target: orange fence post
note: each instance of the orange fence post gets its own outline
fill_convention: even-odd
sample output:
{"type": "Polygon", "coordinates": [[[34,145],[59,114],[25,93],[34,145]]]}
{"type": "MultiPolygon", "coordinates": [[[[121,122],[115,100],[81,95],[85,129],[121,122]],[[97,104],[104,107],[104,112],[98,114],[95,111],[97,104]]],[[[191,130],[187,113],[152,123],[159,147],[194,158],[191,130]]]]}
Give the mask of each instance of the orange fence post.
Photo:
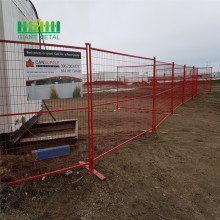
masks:
{"type": "Polygon", "coordinates": [[[118,79],[119,81],[118,72],[118,65],[117,67],[117,99],[116,110],[120,109],[119,108],[119,102],[117,101],[119,101],[118,97],[119,99],[119,93],[118,95],[119,90],[118,92],[119,88],[119,87],[118,83],[119,85],[118,79]]]}
{"type": "Polygon", "coordinates": [[[91,145],[91,155],[89,163],[89,167],[90,171],[93,171],[94,169],[94,146],[93,129],[93,99],[92,82],[92,68],[91,51],[91,44],[88,44],[89,54],[89,63],[90,79],[90,101],[91,105],[90,103],[91,119],[91,139],[90,137],[91,142],[90,147],[91,145]]]}
{"type": "Polygon", "coordinates": [[[171,88],[171,113],[173,116],[173,95],[174,81],[174,61],[172,64],[172,75],[171,88]]]}
{"type": "Polygon", "coordinates": [[[153,104],[152,119],[152,132],[156,132],[156,58],[154,57],[153,72],[153,104]]]}
{"type": "Polygon", "coordinates": [[[184,95],[185,97],[185,86],[186,82],[185,84],[186,72],[186,65],[184,65],[184,70],[183,83],[182,97],[182,104],[184,104],[184,100],[185,102],[184,98],[185,99],[184,95]]]}
{"type": "Polygon", "coordinates": [[[90,79],[90,71],[89,67],[90,62],[89,57],[89,48],[90,44],[88,43],[86,43],[86,60],[87,76],[87,87],[88,109],[88,146],[89,162],[89,168],[93,167],[92,166],[91,150],[91,146],[90,133],[91,132],[90,129],[91,129],[90,126],[90,82],[91,84],[90,79]]]}
{"type": "Polygon", "coordinates": [[[198,85],[198,68],[196,68],[196,77],[195,75],[196,79],[196,84],[195,82],[196,85],[196,89],[195,87],[196,92],[195,90],[195,95],[197,95],[198,85]]]}
{"type": "Polygon", "coordinates": [[[211,67],[210,80],[210,87],[209,92],[213,91],[212,90],[212,68],[214,67],[211,67]]]}
{"type": "MultiPolygon", "coordinates": [[[[92,173],[97,176],[100,180],[104,180],[105,178],[103,175],[96,170],[94,168],[94,160],[95,162],[94,155],[94,138],[93,121],[94,123],[93,114],[93,92],[92,88],[93,84],[92,73],[92,62],[91,45],[90,43],[86,43],[86,49],[87,67],[87,79],[89,82],[89,84],[87,80],[87,85],[88,103],[88,116],[89,114],[88,121],[89,119],[88,126],[88,130],[89,140],[88,138],[89,144],[89,165],[86,165],[85,168],[89,170],[92,173]]],[[[78,162],[82,165],[86,163],[82,161],[78,162]]]]}
{"type": "Polygon", "coordinates": [[[192,93],[191,97],[193,100],[194,96],[194,79],[195,67],[193,66],[192,79],[192,93]]]}

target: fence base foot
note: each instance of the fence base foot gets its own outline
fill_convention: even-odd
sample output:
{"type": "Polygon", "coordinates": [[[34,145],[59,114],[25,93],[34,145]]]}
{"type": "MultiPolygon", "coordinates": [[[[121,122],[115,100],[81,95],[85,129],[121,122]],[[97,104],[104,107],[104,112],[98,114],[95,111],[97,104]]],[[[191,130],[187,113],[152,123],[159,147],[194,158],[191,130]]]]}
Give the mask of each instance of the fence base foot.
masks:
{"type": "Polygon", "coordinates": [[[117,106],[115,110],[114,108],[114,111],[120,110],[119,106],[118,108],[117,106]]]}
{"type": "MultiPolygon", "coordinates": [[[[89,167],[89,165],[85,165],[85,168],[88,170],[101,180],[103,180],[107,177],[104,176],[96,170],[94,169],[90,170],[89,167]]],[[[83,161],[79,161],[80,166],[81,165],[85,164],[85,162],[83,161]]]]}
{"type": "Polygon", "coordinates": [[[159,132],[158,130],[156,133],[163,134],[168,134],[168,132],[164,131],[159,132]]]}
{"type": "Polygon", "coordinates": [[[183,116],[180,114],[175,114],[177,113],[173,114],[173,116],[183,116]]]}
{"type": "Polygon", "coordinates": [[[149,132],[154,133],[163,134],[167,134],[169,132],[163,131],[151,131],[153,130],[149,131],[149,132]]]}

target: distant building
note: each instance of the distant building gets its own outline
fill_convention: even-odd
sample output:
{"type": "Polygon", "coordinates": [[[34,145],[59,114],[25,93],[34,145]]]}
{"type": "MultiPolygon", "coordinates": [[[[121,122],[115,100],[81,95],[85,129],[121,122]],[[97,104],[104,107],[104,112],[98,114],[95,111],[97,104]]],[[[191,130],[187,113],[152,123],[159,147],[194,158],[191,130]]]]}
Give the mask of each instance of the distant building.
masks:
{"type": "Polygon", "coordinates": [[[213,72],[212,74],[212,78],[215,79],[220,79],[220,72],[219,71],[217,72],[213,72]]]}
{"type": "MultiPolygon", "coordinates": [[[[129,83],[138,82],[144,82],[142,81],[148,82],[148,72],[139,71],[141,72],[123,71],[123,70],[118,72],[118,74],[117,76],[117,72],[94,72],[92,75],[92,80],[93,82],[102,81],[118,81],[116,80],[123,82],[125,81],[129,83]]],[[[83,82],[87,82],[87,75],[85,74],[84,73],[83,82]]]]}

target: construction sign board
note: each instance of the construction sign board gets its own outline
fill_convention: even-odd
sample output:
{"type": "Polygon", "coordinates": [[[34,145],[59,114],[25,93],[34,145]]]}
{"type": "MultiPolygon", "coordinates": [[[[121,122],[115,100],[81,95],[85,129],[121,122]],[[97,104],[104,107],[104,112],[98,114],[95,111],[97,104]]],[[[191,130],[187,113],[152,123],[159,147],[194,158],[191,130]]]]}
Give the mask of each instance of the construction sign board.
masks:
{"type": "Polygon", "coordinates": [[[24,49],[24,56],[26,71],[26,83],[28,98],[30,100],[54,99],[59,98],[69,98],[82,97],[83,93],[82,88],[82,81],[81,56],[80,52],[63,51],[53,50],[31,49],[24,49]]]}

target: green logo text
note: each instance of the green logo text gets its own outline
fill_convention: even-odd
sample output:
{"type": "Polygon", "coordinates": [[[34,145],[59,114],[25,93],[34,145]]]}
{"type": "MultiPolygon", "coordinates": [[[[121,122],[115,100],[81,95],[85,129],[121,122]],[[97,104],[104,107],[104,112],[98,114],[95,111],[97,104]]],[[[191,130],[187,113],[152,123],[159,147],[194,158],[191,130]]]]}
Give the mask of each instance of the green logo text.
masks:
{"type": "Polygon", "coordinates": [[[48,21],[44,22],[39,18],[38,17],[37,21],[28,21],[30,22],[25,21],[21,22],[22,21],[18,21],[17,29],[18,33],[18,38],[19,40],[24,39],[22,40],[28,39],[32,40],[37,38],[37,34],[39,34],[40,32],[39,38],[42,39],[47,39],[45,40],[52,39],[59,40],[59,38],[58,34],[60,34],[60,21],[55,21],[57,22],[52,21],[50,22],[48,21]]]}

